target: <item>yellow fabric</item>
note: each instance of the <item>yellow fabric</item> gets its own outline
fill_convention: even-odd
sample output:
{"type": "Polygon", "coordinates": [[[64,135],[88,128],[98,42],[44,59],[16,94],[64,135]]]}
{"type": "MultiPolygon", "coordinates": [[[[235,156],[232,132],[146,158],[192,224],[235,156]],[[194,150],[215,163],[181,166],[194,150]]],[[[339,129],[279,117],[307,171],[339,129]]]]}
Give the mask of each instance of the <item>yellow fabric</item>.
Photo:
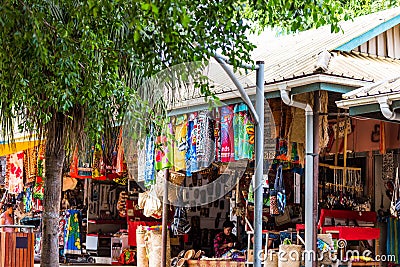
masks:
{"type": "Polygon", "coordinates": [[[21,151],[29,149],[39,145],[39,143],[42,141],[36,140],[32,140],[30,141],[25,141],[17,142],[19,141],[9,144],[0,144],[0,156],[3,156],[15,153],[21,151]]]}

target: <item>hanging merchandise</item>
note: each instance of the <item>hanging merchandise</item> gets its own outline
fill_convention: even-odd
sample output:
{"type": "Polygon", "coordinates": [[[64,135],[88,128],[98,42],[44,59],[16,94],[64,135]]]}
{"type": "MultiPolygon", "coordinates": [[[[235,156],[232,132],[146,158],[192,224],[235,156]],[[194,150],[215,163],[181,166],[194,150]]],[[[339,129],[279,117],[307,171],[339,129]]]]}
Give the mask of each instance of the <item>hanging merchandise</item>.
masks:
{"type": "Polygon", "coordinates": [[[188,127],[187,122],[187,116],[185,115],[180,115],[175,118],[174,123],[175,142],[174,149],[174,157],[175,171],[185,170],[186,168],[186,158],[185,158],[188,147],[187,139],[186,139],[188,127]]]}
{"type": "Polygon", "coordinates": [[[225,106],[220,108],[221,122],[221,133],[220,137],[221,141],[221,162],[229,162],[234,160],[234,134],[233,127],[234,105],[228,105],[230,106],[225,106]]]}
{"type": "Polygon", "coordinates": [[[214,131],[213,127],[214,123],[211,116],[211,112],[207,110],[203,110],[198,113],[198,134],[196,140],[196,150],[198,165],[198,169],[201,170],[209,167],[215,158],[214,131]]]}
{"type": "Polygon", "coordinates": [[[382,155],[386,154],[386,139],[385,128],[385,124],[382,120],[380,123],[380,139],[379,148],[380,152],[382,155]]]}
{"type": "Polygon", "coordinates": [[[123,141],[122,138],[123,131],[122,127],[121,127],[117,142],[116,147],[116,154],[117,154],[115,170],[118,175],[123,175],[126,173],[127,169],[127,168],[124,157],[123,141]]]}
{"type": "Polygon", "coordinates": [[[7,187],[7,183],[6,175],[7,171],[6,165],[7,167],[7,157],[3,156],[5,157],[0,157],[0,185],[3,185],[7,187]]]}
{"type": "Polygon", "coordinates": [[[35,181],[37,172],[37,149],[35,146],[34,148],[30,148],[24,151],[25,154],[24,159],[24,170],[26,179],[26,183],[31,183],[35,181]]]}
{"type": "Polygon", "coordinates": [[[19,152],[17,153],[11,154],[7,156],[7,163],[9,171],[8,174],[9,175],[8,180],[8,190],[10,194],[18,194],[22,192],[24,186],[23,179],[23,170],[24,156],[24,152],[19,152]]]}
{"type": "MultiPolygon", "coordinates": [[[[329,135],[328,131],[329,125],[328,120],[328,116],[318,116],[319,118],[319,137],[320,135],[319,142],[319,147],[320,151],[328,146],[329,140],[329,135]]],[[[328,113],[328,106],[329,100],[328,95],[328,91],[324,91],[320,90],[319,93],[320,104],[320,108],[319,112],[324,113],[328,113]]]]}
{"type": "Polygon", "coordinates": [[[254,137],[255,139],[254,130],[254,124],[252,123],[248,108],[246,104],[242,103],[236,105],[234,109],[233,127],[234,131],[234,150],[235,160],[246,159],[252,159],[254,150],[254,137]]]}
{"type": "Polygon", "coordinates": [[[181,235],[186,234],[190,231],[191,227],[189,222],[187,218],[187,214],[185,208],[180,207],[176,207],[174,217],[174,219],[171,225],[171,229],[174,235],[181,235]]]}
{"type": "Polygon", "coordinates": [[[162,203],[160,199],[158,197],[154,187],[153,185],[149,192],[145,201],[143,213],[146,217],[152,217],[156,219],[160,219],[162,216],[162,203]]]}
{"type": "Polygon", "coordinates": [[[172,143],[173,130],[172,123],[166,123],[166,124],[162,129],[160,135],[156,137],[155,146],[155,169],[158,171],[166,168],[170,168],[174,166],[173,157],[173,141],[172,143]]]}
{"type": "Polygon", "coordinates": [[[92,173],[92,178],[98,180],[105,180],[105,165],[103,159],[103,152],[102,148],[96,147],[94,150],[93,156],[92,173]]]}
{"type": "Polygon", "coordinates": [[[215,118],[214,123],[214,133],[215,155],[215,162],[220,162],[221,160],[221,122],[220,109],[218,108],[213,112],[215,112],[214,117],[215,118]]]}
{"type": "Polygon", "coordinates": [[[81,254],[81,235],[80,231],[81,215],[80,211],[76,210],[68,210],[66,213],[66,222],[64,230],[64,239],[65,237],[64,244],[65,244],[64,251],[65,254],[81,254]]]}
{"type": "MultiPolygon", "coordinates": [[[[271,196],[276,196],[276,204],[274,203],[275,206],[273,214],[271,211],[271,215],[281,215],[284,213],[286,205],[286,197],[282,171],[282,165],[278,165],[275,181],[274,188],[271,192],[271,196]],[[278,210],[278,214],[276,213],[278,210]]],[[[270,205],[272,206],[272,197],[270,201],[270,205]]]]}
{"type": "MultiPolygon", "coordinates": [[[[145,181],[144,177],[146,161],[146,150],[145,146],[138,142],[137,147],[137,163],[133,168],[137,167],[137,180],[138,182],[142,182],[145,181]]],[[[134,180],[134,172],[130,172],[129,170],[128,174],[130,175],[130,179],[134,180]]],[[[135,164],[134,160],[133,158],[130,162],[128,161],[131,164],[135,164]]]]}
{"type": "Polygon", "coordinates": [[[24,211],[27,213],[31,211],[32,209],[32,189],[30,187],[26,187],[24,191],[25,191],[24,197],[23,197],[24,211]]]}
{"type": "Polygon", "coordinates": [[[394,189],[391,202],[390,205],[390,214],[394,217],[399,218],[400,216],[400,187],[399,176],[398,172],[399,170],[397,166],[396,171],[396,173],[394,185],[394,189]]]}
{"type": "Polygon", "coordinates": [[[189,114],[188,123],[187,138],[188,148],[186,154],[186,175],[188,176],[192,176],[192,173],[198,171],[197,157],[196,150],[197,131],[198,127],[197,118],[197,112],[189,114]]]}
{"type": "Polygon", "coordinates": [[[154,133],[154,129],[152,125],[148,134],[146,138],[145,147],[145,167],[144,174],[145,186],[147,187],[153,184],[155,184],[155,175],[154,158],[155,150],[154,133]]]}

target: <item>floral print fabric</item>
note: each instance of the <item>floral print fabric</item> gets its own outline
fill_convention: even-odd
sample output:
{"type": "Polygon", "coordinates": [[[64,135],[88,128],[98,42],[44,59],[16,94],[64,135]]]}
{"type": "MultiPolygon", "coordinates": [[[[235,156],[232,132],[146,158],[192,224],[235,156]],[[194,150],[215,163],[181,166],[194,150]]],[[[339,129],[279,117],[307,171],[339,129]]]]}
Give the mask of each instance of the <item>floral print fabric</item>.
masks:
{"type": "Polygon", "coordinates": [[[186,168],[186,160],[187,142],[186,138],[187,134],[187,116],[185,115],[180,115],[182,116],[178,116],[175,118],[174,127],[175,127],[174,131],[175,135],[174,156],[175,171],[185,170],[186,168]]]}
{"type": "Polygon", "coordinates": [[[9,193],[12,194],[17,194],[21,193],[24,187],[23,178],[23,170],[24,156],[24,152],[20,152],[12,154],[11,154],[7,156],[7,163],[9,172],[8,175],[9,175],[8,180],[8,185],[9,193]]]}

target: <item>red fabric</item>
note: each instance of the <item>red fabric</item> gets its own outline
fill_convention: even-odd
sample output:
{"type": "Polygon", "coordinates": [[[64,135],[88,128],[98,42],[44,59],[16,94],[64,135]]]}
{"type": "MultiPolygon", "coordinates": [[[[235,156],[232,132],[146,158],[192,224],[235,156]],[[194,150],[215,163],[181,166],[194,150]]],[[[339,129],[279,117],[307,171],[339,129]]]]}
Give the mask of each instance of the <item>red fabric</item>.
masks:
{"type": "Polygon", "coordinates": [[[376,212],[368,211],[361,211],[341,210],[337,210],[321,209],[320,219],[318,225],[318,229],[321,229],[325,221],[325,218],[340,218],[345,219],[362,221],[375,223],[377,220],[377,216],[376,212]]]}
{"type": "MultiPolygon", "coordinates": [[[[366,240],[379,239],[380,235],[380,228],[362,227],[340,226],[325,226],[327,227],[322,227],[322,232],[325,233],[328,231],[337,231],[339,232],[337,238],[347,240],[366,240]]],[[[335,236],[335,234],[332,235],[335,236]]]]}
{"type": "Polygon", "coordinates": [[[128,221],[128,244],[131,246],[137,246],[136,241],[136,228],[141,225],[146,226],[153,226],[162,224],[159,222],[151,221],[145,222],[147,221],[128,221]]]}

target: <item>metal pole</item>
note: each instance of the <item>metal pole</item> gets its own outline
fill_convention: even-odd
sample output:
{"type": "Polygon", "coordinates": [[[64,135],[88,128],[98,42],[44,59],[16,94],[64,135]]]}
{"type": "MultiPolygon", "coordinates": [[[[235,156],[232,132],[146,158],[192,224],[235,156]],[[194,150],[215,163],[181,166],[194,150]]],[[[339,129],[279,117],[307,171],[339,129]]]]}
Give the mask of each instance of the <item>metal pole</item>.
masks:
{"type": "Polygon", "coordinates": [[[163,202],[162,225],[162,255],[161,267],[165,267],[167,266],[166,262],[167,256],[167,252],[168,222],[168,189],[169,173],[169,169],[165,169],[165,179],[164,183],[163,202]]]}
{"type": "Polygon", "coordinates": [[[256,71],[256,110],[259,120],[258,124],[256,125],[255,136],[255,175],[254,206],[255,204],[254,213],[254,267],[261,267],[261,259],[259,255],[262,251],[262,221],[263,199],[263,165],[264,143],[264,100],[265,102],[264,93],[264,61],[257,61],[258,68],[256,71]]]}
{"type": "Polygon", "coordinates": [[[305,250],[313,253],[309,253],[309,256],[306,256],[305,261],[305,267],[313,267],[313,259],[311,256],[312,254],[315,258],[314,251],[312,250],[314,246],[313,244],[314,242],[313,238],[316,225],[315,226],[313,216],[314,198],[313,191],[314,187],[313,166],[313,112],[311,108],[305,110],[306,124],[306,129],[305,136],[306,142],[305,175],[305,250]]]}
{"type": "MultiPolygon", "coordinates": [[[[318,211],[318,207],[317,202],[318,204],[319,190],[318,184],[319,172],[319,149],[320,149],[319,145],[320,141],[319,128],[319,119],[321,114],[319,113],[320,109],[320,91],[316,91],[314,94],[314,118],[313,123],[314,123],[313,127],[314,137],[313,141],[314,153],[315,156],[313,160],[314,164],[313,169],[314,167],[314,173],[313,177],[314,181],[313,189],[314,187],[313,198],[314,201],[313,206],[313,225],[317,226],[318,211]]],[[[313,251],[317,251],[317,228],[313,227],[312,237],[313,247],[313,251]]],[[[313,265],[315,267],[318,265],[316,260],[315,262],[314,260],[313,265]]]]}

